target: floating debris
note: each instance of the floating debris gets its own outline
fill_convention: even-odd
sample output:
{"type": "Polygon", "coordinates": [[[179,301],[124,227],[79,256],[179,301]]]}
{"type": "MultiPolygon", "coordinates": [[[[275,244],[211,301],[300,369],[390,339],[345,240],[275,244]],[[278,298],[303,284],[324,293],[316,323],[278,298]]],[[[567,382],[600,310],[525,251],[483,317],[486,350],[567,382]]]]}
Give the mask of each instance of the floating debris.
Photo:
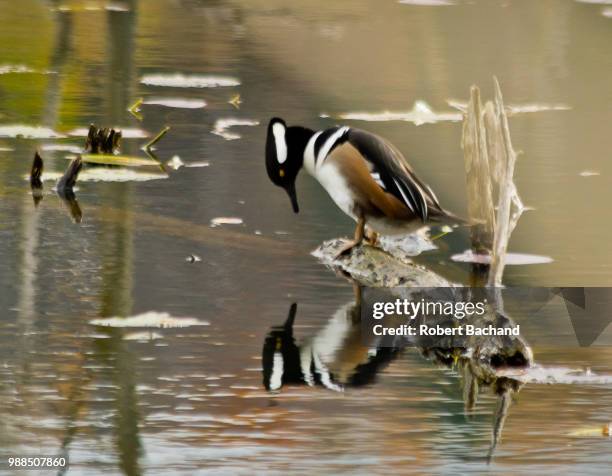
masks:
{"type": "Polygon", "coordinates": [[[206,101],[202,100],[194,99],[172,98],[153,98],[142,101],[142,104],[149,105],[153,105],[166,107],[171,108],[196,109],[203,108],[207,106],[206,101]]]}
{"type": "Polygon", "coordinates": [[[140,106],[141,106],[143,102],[143,98],[139,98],[126,110],[129,112],[134,116],[137,120],[142,121],[144,117],[140,113],[140,106]]]}
{"type": "Polygon", "coordinates": [[[225,225],[238,225],[243,224],[243,220],[241,218],[235,217],[216,217],[218,218],[213,218],[211,221],[211,226],[216,227],[214,226],[225,225]]]}
{"type": "Polygon", "coordinates": [[[145,85],[167,87],[194,88],[232,87],[237,86],[241,84],[239,80],[234,78],[229,77],[202,75],[185,75],[179,73],[175,74],[156,74],[146,75],[141,78],[140,82],[145,85]]]}
{"type": "Polygon", "coordinates": [[[583,177],[598,176],[600,175],[600,172],[588,170],[586,170],[579,173],[579,175],[583,177]]]}
{"type": "MultiPolygon", "coordinates": [[[[150,133],[141,129],[135,128],[121,128],[122,139],[141,139],[149,137],[150,133]]],[[[87,137],[89,133],[90,128],[77,128],[68,132],[67,134],[72,137],[87,137]]],[[[119,129],[114,127],[113,129],[119,129]]]]}
{"type": "Polygon", "coordinates": [[[177,170],[183,166],[184,166],[184,163],[178,155],[174,155],[168,162],[167,160],[167,165],[175,170],[177,170]]]}
{"type": "Polygon", "coordinates": [[[36,139],[52,139],[65,138],[65,136],[49,128],[40,126],[14,125],[0,125],[0,137],[11,138],[36,139]]]}
{"type": "Polygon", "coordinates": [[[358,112],[340,114],[337,118],[348,120],[357,120],[374,122],[395,121],[400,121],[411,122],[418,126],[425,124],[445,121],[460,122],[463,117],[461,113],[453,112],[434,112],[426,102],[420,100],[415,102],[412,110],[405,112],[394,112],[386,111],[378,113],[358,112]]]}
{"type": "Polygon", "coordinates": [[[55,74],[55,71],[40,70],[34,69],[24,65],[3,64],[5,65],[0,65],[0,75],[9,74],[22,74],[26,73],[41,74],[55,74]]]}
{"type": "Polygon", "coordinates": [[[195,263],[203,261],[201,260],[203,259],[199,256],[194,254],[190,255],[186,258],[186,261],[190,263],[195,263]]]}
{"type": "MultiPolygon", "coordinates": [[[[520,265],[543,264],[551,263],[554,261],[551,257],[539,255],[520,253],[506,253],[505,265],[520,265]]],[[[451,260],[458,262],[484,264],[491,264],[491,256],[488,254],[483,254],[475,253],[470,249],[462,253],[451,256],[451,260]]]]}
{"type": "MultiPolygon", "coordinates": [[[[152,166],[159,166],[160,163],[150,158],[127,156],[107,154],[83,154],[82,156],[83,162],[94,164],[120,166],[129,167],[152,166]]],[[[75,157],[71,155],[64,157],[67,159],[72,159],[75,157]]]]}
{"type": "Polygon", "coordinates": [[[448,0],[399,0],[398,3],[407,5],[420,6],[452,6],[456,4],[448,0]]]}
{"type": "Polygon", "coordinates": [[[153,139],[146,144],[144,145],[143,149],[149,152],[151,151],[153,146],[159,141],[163,138],[170,129],[170,127],[169,126],[165,126],[153,139]]]}
{"type": "Polygon", "coordinates": [[[259,121],[246,119],[228,118],[219,119],[215,122],[213,130],[211,132],[222,137],[226,140],[233,140],[240,139],[242,136],[237,133],[230,132],[228,129],[232,127],[239,126],[255,126],[259,125],[259,121]]]}
{"type": "Polygon", "coordinates": [[[237,109],[239,109],[240,105],[242,102],[240,94],[237,94],[231,98],[228,102],[230,104],[237,109]]]}
{"type": "Polygon", "coordinates": [[[100,319],[95,319],[88,322],[93,325],[112,327],[135,327],[158,328],[181,328],[195,326],[206,326],[210,324],[209,322],[187,317],[172,317],[169,313],[163,312],[150,311],[135,316],[127,317],[116,317],[100,319]]]}

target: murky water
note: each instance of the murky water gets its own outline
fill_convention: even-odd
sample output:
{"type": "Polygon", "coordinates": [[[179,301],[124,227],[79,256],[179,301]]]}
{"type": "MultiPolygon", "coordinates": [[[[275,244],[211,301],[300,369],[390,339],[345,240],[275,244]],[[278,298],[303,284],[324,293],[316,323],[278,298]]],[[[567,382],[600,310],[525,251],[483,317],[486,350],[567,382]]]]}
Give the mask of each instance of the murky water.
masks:
{"type": "MultiPolygon", "coordinates": [[[[159,0],[106,2],[0,1],[0,127],[19,125],[47,127],[31,131],[39,140],[0,134],[0,447],[6,454],[69,454],[72,473],[287,473],[452,473],[553,474],[570,469],[574,473],[608,474],[612,459],[608,437],[576,437],[575,430],[612,422],[612,386],[526,383],[509,409],[501,439],[488,465],[496,402],[495,394],[484,388],[472,413],[465,414],[461,375],[424,359],[414,348],[384,358],[364,385],[347,385],[343,392],[296,382],[271,395],[263,388],[262,351],[271,327],[283,324],[293,302],[298,303],[293,334],[301,347],[334,324],[347,330],[346,311],[354,301],[352,285],[318,263],[308,253],[324,239],[351,233],[352,226],[315,182],[304,176],[297,183],[303,211],[295,217],[284,194],[269,183],[263,165],[264,126],[271,114],[314,127],[330,126],[343,113],[407,113],[411,121],[345,121],[384,135],[402,149],[450,210],[466,212],[460,122],[434,120],[421,101],[436,113],[457,113],[446,100],[466,101],[470,84],[479,84],[488,96],[493,73],[499,77],[507,103],[518,106],[553,106],[553,110],[517,114],[510,120],[515,148],[525,151],[517,166],[517,183],[526,204],[535,209],[524,214],[511,241],[511,251],[551,256],[553,263],[507,268],[508,285],[612,285],[612,257],[609,252],[611,186],[612,19],[606,5],[571,0],[442,2],[443,6],[418,6],[389,1],[316,2],[159,0]],[[36,209],[26,179],[35,148],[41,148],[48,173],[64,171],[70,150],[84,142],[68,133],[91,123],[136,130],[123,142],[123,153],[145,157],[139,147],[167,124],[173,129],[156,145],[159,160],[209,166],[133,170],[121,180],[111,171],[82,181],[76,193],[82,219],[78,225],[47,182],[45,196],[36,209]],[[103,327],[90,324],[93,319],[139,315],[152,311],[209,324],[157,329],[103,327]],[[177,87],[142,83],[143,76],[177,76],[195,77],[225,79],[213,87],[177,87]],[[140,96],[142,121],[126,111],[140,96]],[[211,227],[211,221],[220,217],[237,219],[211,227]],[[52,131],[67,137],[47,138],[52,131]]],[[[550,344],[533,345],[537,363],[612,373],[611,347],[550,344]]],[[[468,247],[467,235],[457,232],[439,239],[439,248],[421,258],[450,279],[467,282],[469,266],[448,259],[468,247]]],[[[364,358],[348,339],[336,351],[340,368],[348,378],[364,358]]],[[[538,342],[551,333],[563,333],[571,324],[552,318],[550,326],[530,325],[524,339],[538,342]]]]}

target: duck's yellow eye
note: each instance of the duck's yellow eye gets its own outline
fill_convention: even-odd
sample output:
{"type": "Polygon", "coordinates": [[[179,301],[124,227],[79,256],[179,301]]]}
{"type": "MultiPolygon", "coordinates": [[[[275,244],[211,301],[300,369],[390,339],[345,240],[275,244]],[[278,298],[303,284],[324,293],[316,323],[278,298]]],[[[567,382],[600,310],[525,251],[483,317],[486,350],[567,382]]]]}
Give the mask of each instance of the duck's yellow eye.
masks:
{"type": "Polygon", "coordinates": [[[285,173],[284,169],[280,169],[279,171],[279,175],[281,178],[285,176],[285,173]]]}

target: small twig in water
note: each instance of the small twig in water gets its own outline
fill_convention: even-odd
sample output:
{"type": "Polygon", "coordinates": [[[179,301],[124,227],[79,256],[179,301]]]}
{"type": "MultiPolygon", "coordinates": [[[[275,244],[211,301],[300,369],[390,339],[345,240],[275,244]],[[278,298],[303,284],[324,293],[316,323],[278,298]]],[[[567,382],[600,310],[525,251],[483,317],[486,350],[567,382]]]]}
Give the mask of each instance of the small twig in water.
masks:
{"type": "Polygon", "coordinates": [[[149,151],[152,147],[155,144],[170,130],[170,126],[165,126],[149,143],[145,144],[144,149],[145,151],[149,151]]]}
{"type": "Polygon", "coordinates": [[[140,98],[135,102],[128,108],[128,112],[130,112],[134,117],[140,121],[142,121],[144,117],[140,113],[140,106],[141,106],[143,102],[143,98],[140,98]]]}

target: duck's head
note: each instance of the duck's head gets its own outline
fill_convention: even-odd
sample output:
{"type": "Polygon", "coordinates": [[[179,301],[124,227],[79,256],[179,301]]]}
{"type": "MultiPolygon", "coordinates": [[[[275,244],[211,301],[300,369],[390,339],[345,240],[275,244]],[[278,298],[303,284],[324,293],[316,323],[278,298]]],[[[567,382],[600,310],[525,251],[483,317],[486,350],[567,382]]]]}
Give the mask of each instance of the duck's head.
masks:
{"type": "Polygon", "coordinates": [[[270,120],[268,127],[266,145],[266,168],[269,177],[274,184],[285,189],[290,198],[294,212],[298,214],[299,210],[295,186],[297,176],[303,164],[303,156],[306,145],[314,131],[298,126],[288,127],[283,119],[276,117],[270,120]]]}

